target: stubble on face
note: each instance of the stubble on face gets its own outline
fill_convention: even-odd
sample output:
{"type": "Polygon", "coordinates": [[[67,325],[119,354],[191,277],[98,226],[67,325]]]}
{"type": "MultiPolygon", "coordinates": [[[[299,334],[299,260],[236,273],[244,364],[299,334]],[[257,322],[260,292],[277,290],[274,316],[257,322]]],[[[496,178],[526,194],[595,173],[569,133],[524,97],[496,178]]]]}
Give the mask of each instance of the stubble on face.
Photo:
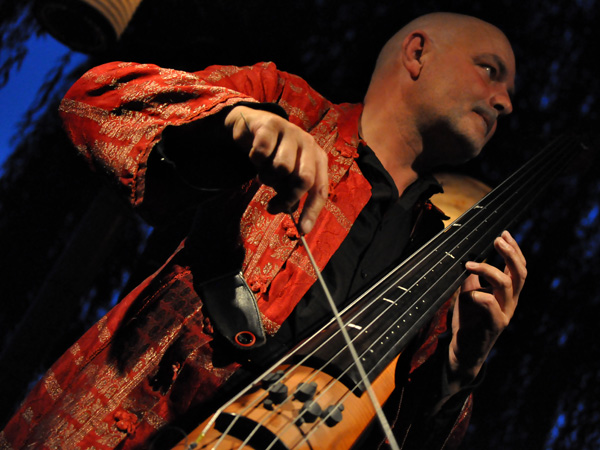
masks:
{"type": "Polygon", "coordinates": [[[460,164],[478,155],[494,133],[499,112],[496,108],[492,97],[498,91],[500,79],[486,79],[488,70],[499,70],[498,61],[503,67],[502,81],[507,80],[511,90],[514,77],[514,56],[508,40],[500,30],[478,19],[466,18],[462,26],[437,34],[433,33],[433,51],[427,73],[424,73],[423,84],[426,108],[422,111],[424,127],[422,129],[424,152],[423,158],[427,160],[427,153],[434,151],[441,164],[460,164]]]}

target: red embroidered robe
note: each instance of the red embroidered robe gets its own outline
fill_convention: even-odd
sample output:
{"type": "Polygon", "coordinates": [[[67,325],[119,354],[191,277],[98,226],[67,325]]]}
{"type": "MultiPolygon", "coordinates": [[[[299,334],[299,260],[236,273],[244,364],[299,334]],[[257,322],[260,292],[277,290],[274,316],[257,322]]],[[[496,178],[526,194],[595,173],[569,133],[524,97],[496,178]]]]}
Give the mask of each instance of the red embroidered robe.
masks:
{"type": "MultiPolygon", "coordinates": [[[[157,273],[133,291],[86,333],[55,363],[30,394],[0,436],[0,449],[33,448],[129,449],[143,447],[148,438],[192,407],[207,401],[238,367],[237,362],[218,367],[213,365],[212,328],[194,288],[194,274],[186,260],[185,243],[157,273]]],[[[352,224],[370,197],[370,187],[355,163],[359,141],[357,127],[362,106],[348,104],[334,105],[315,92],[301,78],[278,71],[272,62],[244,68],[215,66],[194,74],[139,64],[111,63],[96,68],[85,74],[68,92],[60,107],[67,131],[76,147],[96,169],[104,171],[117,180],[121,189],[134,207],[144,206],[145,178],[149,154],[167,126],[178,126],[207,117],[239,102],[276,102],[287,112],[290,121],[310,132],[329,157],[330,196],[314,229],[306,238],[322,269],[347,235],[352,224]]],[[[296,239],[293,223],[283,214],[273,216],[266,213],[266,203],[275,194],[271,188],[262,185],[247,206],[241,221],[241,234],[245,250],[243,273],[256,297],[267,333],[275,332],[316,279],[305,252],[296,239]]],[[[413,369],[421,364],[434,349],[438,333],[445,329],[445,320],[440,320],[432,326],[433,333],[413,359],[413,369]]]]}

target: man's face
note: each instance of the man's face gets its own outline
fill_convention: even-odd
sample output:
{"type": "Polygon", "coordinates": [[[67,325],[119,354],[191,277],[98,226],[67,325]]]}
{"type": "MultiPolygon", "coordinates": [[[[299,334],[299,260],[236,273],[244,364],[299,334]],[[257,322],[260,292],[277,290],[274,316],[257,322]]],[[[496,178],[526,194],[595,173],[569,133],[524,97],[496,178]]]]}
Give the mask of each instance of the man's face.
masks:
{"type": "Polygon", "coordinates": [[[423,134],[425,145],[441,146],[447,160],[443,163],[461,163],[478,155],[484,145],[489,141],[496,129],[498,117],[508,114],[513,111],[510,96],[514,88],[515,66],[514,54],[506,38],[495,28],[486,24],[476,24],[463,31],[453,40],[452,45],[436,44],[423,74],[424,85],[423,134]]]}

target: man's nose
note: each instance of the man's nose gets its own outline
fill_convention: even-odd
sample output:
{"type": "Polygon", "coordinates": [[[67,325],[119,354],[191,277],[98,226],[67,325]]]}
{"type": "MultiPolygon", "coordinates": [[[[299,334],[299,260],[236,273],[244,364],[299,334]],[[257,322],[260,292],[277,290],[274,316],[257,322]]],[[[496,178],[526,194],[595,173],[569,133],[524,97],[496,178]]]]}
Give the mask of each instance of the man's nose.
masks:
{"type": "Polygon", "coordinates": [[[498,115],[506,115],[510,114],[513,110],[511,99],[506,86],[502,85],[493,93],[491,99],[491,105],[498,113],[498,115]]]}

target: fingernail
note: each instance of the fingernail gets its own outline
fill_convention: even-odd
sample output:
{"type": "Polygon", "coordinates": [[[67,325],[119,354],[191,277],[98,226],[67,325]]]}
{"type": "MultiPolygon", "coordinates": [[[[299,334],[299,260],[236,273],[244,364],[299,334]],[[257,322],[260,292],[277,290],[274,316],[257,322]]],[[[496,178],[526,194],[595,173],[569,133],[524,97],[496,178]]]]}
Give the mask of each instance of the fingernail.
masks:
{"type": "Polygon", "coordinates": [[[311,231],[314,224],[313,220],[311,219],[304,219],[302,222],[302,230],[304,234],[305,234],[311,231]]]}
{"type": "Polygon", "coordinates": [[[468,261],[467,263],[466,261],[465,267],[468,269],[472,269],[476,268],[478,264],[477,263],[472,261],[468,261]]]}

